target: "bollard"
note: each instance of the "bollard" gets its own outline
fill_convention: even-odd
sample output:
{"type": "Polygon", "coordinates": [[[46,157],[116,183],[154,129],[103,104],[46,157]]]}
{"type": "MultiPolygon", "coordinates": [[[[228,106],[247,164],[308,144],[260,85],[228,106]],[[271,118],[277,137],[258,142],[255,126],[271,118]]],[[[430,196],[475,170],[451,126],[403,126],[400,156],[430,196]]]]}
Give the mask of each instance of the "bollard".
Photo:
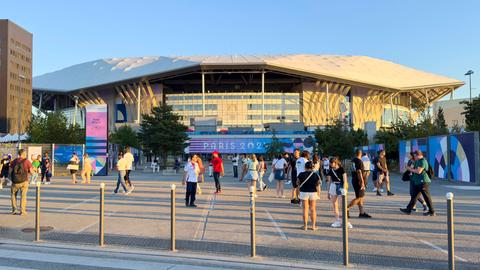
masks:
{"type": "Polygon", "coordinates": [[[99,246],[103,247],[104,245],[104,201],[105,185],[106,184],[102,183],[100,185],[100,198],[99,217],[99,246]]]}
{"type": "Polygon", "coordinates": [[[176,189],[176,185],[172,183],[171,188],[171,235],[170,250],[172,251],[176,251],[176,199],[175,201],[176,192],[175,194],[176,189]]]}
{"type": "Polygon", "coordinates": [[[254,186],[250,186],[250,218],[251,244],[251,257],[255,257],[256,255],[256,233],[255,214],[255,196],[254,198],[255,192],[255,188],[254,186]]]}
{"type": "Polygon", "coordinates": [[[35,240],[36,242],[40,241],[40,188],[41,184],[42,183],[38,182],[36,184],[36,207],[35,226],[35,240]]]}
{"type": "Polygon", "coordinates": [[[453,270],[455,269],[454,246],[454,219],[453,214],[454,216],[453,201],[453,193],[449,192],[446,194],[447,204],[447,215],[448,237],[448,256],[449,270],[453,270]]]}
{"type": "Polygon", "coordinates": [[[344,193],[342,196],[342,219],[343,239],[343,262],[344,266],[348,266],[349,264],[349,259],[348,234],[348,226],[347,205],[347,191],[346,189],[344,193]]]}

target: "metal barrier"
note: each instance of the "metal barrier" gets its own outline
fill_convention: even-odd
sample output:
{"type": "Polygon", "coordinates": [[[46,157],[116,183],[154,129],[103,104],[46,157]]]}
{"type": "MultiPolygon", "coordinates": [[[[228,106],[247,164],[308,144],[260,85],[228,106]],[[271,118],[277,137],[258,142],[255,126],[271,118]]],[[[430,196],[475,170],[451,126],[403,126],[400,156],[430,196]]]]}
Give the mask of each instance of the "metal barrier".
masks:
{"type": "Polygon", "coordinates": [[[348,267],[349,263],[349,244],[348,240],[349,236],[348,235],[348,225],[347,204],[347,190],[345,190],[345,192],[342,196],[342,221],[343,241],[343,265],[348,267]]]}
{"type": "Polygon", "coordinates": [[[455,269],[455,265],[454,244],[454,219],[453,214],[454,216],[453,197],[453,193],[450,192],[446,194],[447,204],[447,216],[448,238],[448,260],[449,270],[453,270],[455,269]]]}

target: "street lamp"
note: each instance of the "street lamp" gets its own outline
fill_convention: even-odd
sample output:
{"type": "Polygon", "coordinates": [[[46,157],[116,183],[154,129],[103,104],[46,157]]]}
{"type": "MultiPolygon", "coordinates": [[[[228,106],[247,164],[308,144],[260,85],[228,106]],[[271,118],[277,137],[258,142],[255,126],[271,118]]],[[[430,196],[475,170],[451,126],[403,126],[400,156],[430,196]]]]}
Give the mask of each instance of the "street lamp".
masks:
{"type": "Polygon", "coordinates": [[[471,75],[475,73],[474,72],[473,70],[468,70],[465,74],[465,76],[469,76],[469,81],[470,97],[470,104],[472,101],[472,90],[471,79],[471,75]]]}

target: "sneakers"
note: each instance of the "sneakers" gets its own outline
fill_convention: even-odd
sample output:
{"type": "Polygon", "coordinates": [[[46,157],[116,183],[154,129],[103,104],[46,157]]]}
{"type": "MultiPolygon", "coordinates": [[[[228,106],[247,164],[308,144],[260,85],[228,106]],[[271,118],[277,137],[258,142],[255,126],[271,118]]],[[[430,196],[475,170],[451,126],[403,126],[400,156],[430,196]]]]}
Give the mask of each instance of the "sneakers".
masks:
{"type": "Polygon", "coordinates": [[[366,213],[362,213],[364,214],[359,214],[359,218],[372,218],[372,216],[366,213]]]}
{"type": "Polygon", "coordinates": [[[352,229],[353,227],[351,223],[349,221],[347,225],[348,229],[352,229]]]}
{"type": "Polygon", "coordinates": [[[130,186],[132,187],[124,194],[127,195],[128,195],[132,193],[135,188],[134,186],[130,186]]]}
{"type": "Polygon", "coordinates": [[[410,210],[406,208],[400,208],[400,211],[405,214],[407,215],[411,215],[411,210],[410,210]]]}
{"type": "Polygon", "coordinates": [[[387,192],[387,196],[394,196],[395,194],[389,191],[387,192]]]}
{"type": "Polygon", "coordinates": [[[377,189],[377,194],[375,195],[379,196],[383,196],[382,195],[377,189]]]}
{"type": "Polygon", "coordinates": [[[428,208],[426,204],[424,204],[423,206],[423,210],[424,214],[426,212],[428,212],[428,208]]]}
{"type": "Polygon", "coordinates": [[[189,207],[197,208],[196,207],[198,206],[194,204],[190,204],[189,207]]]}
{"type": "Polygon", "coordinates": [[[285,183],[287,185],[291,184],[291,181],[290,180],[285,183]]]}
{"type": "Polygon", "coordinates": [[[335,222],[331,224],[331,227],[336,228],[340,228],[341,227],[341,223],[340,220],[336,220],[335,222]]]}
{"type": "Polygon", "coordinates": [[[380,192],[384,192],[384,191],[383,187],[381,190],[380,188],[380,192]]]}

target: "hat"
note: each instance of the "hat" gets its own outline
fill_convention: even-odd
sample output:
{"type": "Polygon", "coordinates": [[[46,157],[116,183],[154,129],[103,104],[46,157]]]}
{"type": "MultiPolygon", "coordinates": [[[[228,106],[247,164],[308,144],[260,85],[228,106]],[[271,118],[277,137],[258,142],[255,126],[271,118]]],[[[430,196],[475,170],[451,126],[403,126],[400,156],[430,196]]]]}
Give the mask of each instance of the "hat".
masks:
{"type": "Polygon", "coordinates": [[[212,152],[212,155],[216,155],[214,154],[218,155],[219,153],[219,152],[215,150],[215,151],[212,152]]]}

